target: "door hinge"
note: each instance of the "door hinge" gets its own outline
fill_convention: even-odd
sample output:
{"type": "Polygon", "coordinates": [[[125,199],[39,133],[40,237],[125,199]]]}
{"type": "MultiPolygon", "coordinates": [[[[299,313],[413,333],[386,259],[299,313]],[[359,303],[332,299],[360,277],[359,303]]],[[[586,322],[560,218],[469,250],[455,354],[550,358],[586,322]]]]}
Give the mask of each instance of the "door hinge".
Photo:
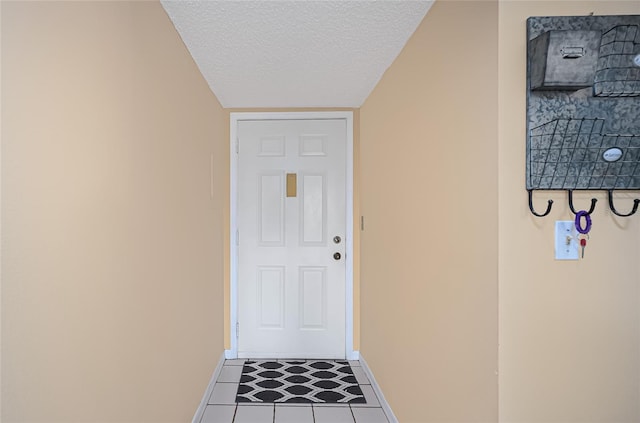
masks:
{"type": "Polygon", "coordinates": [[[239,322],[237,322],[236,325],[236,338],[239,338],[239,322]]]}
{"type": "Polygon", "coordinates": [[[239,154],[239,138],[237,138],[236,141],[236,153],[239,154]]]}

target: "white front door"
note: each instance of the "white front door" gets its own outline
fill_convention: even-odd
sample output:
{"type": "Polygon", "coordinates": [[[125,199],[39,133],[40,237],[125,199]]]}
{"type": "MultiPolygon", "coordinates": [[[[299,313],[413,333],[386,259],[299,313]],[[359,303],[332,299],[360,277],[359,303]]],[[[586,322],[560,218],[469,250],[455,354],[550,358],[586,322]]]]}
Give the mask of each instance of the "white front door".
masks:
{"type": "Polygon", "coordinates": [[[308,120],[269,120],[239,121],[237,129],[238,142],[237,211],[238,245],[237,279],[238,293],[238,357],[285,358],[345,358],[345,303],[346,173],[347,127],[344,119],[308,120]]]}

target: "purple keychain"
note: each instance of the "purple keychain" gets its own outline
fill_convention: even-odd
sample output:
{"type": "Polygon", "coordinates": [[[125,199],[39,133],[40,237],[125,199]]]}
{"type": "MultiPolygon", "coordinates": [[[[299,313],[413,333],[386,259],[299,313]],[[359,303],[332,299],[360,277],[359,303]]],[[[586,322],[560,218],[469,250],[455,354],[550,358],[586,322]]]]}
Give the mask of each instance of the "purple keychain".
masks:
{"type": "Polygon", "coordinates": [[[582,258],[584,258],[584,250],[586,246],[589,231],[591,230],[592,222],[590,215],[587,211],[582,210],[576,213],[575,222],[575,227],[579,234],[584,235],[580,239],[580,244],[582,251],[582,258]],[[585,227],[582,226],[582,220],[583,216],[585,219],[585,227]]]}

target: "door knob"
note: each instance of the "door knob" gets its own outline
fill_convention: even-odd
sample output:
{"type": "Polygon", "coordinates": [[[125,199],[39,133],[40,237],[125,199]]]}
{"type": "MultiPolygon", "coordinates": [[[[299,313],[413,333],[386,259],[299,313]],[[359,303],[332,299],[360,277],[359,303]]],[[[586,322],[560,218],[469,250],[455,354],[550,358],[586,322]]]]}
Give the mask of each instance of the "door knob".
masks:
{"type": "Polygon", "coordinates": [[[333,258],[336,260],[340,260],[341,258],[341,254],[339,252],[335,252],[333,255],[333,258]]]}

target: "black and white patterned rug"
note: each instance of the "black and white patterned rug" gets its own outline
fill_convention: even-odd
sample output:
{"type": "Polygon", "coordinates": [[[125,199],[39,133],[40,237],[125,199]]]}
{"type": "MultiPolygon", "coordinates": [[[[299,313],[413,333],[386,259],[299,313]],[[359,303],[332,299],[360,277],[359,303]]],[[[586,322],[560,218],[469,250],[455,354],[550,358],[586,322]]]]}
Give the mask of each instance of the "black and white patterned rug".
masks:
{"type": "Polygon", "coordinates": [[[257,361],[246,361],[243,368],[239,387],[237,393],[236,402],[296,403],[366,403],[365,399],[351,368],[347,361],[335,360],[277,361],[273,360],[257,361]]]}

